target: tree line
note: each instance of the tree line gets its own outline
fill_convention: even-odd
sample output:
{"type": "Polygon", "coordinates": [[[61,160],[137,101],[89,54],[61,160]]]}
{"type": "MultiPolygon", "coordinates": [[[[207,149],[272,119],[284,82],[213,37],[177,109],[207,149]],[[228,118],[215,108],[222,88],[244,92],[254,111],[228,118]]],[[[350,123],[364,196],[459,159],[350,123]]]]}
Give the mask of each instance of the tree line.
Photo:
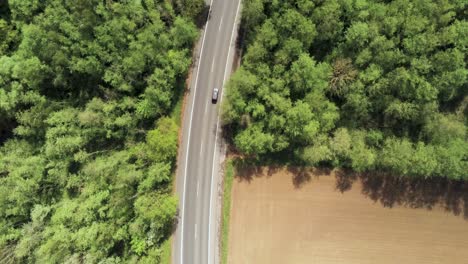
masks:
{"type": "Polygon", "coordinates": [[[191,49],[199,33],[194,23],[204,7],[204,0],[151,0],[131,1],[75,0],[9,0],[0,2],[0,263],[160,263],[164,253],[161,245],[166,244],[172,230],[178,203],[171,186],[177,150],[178,124],[171,116],[180,97],[191,61],[191,49]]]}
{"type": "Polygon", "coordinates": [[[244,154],[260,158],[276,156],[288,157],[288,161],[305,165],[350,168],[358,172],[380,170],[400,176],[417,177],[447,177],[453,179],[468,179],[468,144],[467,140],[468,68],[468,7],[466,1],[456,0],[385,1],[381,0],[318,0],[284,1],[244,0],[242,24],[244,52],[241,65],[228,84],[223,111],[224,124],[232,131],[234,146],[244,154]]]}

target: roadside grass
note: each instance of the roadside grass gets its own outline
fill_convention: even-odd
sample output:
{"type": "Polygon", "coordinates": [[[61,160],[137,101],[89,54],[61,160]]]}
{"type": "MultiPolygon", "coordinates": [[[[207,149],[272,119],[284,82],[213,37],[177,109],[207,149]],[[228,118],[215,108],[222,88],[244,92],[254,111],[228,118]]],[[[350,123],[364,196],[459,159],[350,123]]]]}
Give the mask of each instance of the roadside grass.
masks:
{"type": "Polygon", "coordinates": [[[224,186],[223,194],[222,215],[222,224],[221,228],[222,232],[221,243],[221,264],[226,264],[228,255],[228,245],[229,227],[231,207],[231,195],[233,180],[234,180],[235,170],[234,162],[231,158],[227,158],[225,167],[224,186]]]}
{"type": "MultiPolygon", "coordinates": [[[[172,101],[171,110],[169,116],[177,125],[180,133],[181,128],[182,116],[182,109],[184,98],[185,87],[183,83],[179,82],[177,86],[177,90],[173,103],[172,101]]],[[[172,242],[174,238],[174,233],[166,240],[165,240],[161,246],[161,259],[160,264],[172,264],[172,242]]],[[[172,180],[168,188],[170,190],[172,190],[172,195],[176,196],[175,192],[176,180],[176,171],[173,167],[172,176],[172,180]]]]}
{"type": "Polygon", "coordinates": [[[171,264],[171,239],[168,239],[162,244],[161,249],[162,250],[161,257],[161,263],[164,264],[171,264]]]}
{"type": "Polygon", "coordinates": [[[181,114],[183,101],[183,97],[176,101],[176,102],[171,112],[170,116],[175,122],[179,127],[180,129],[181,125],[181,114]]]}
{"type": "Polygon", "coordinates": [[[170,117],[174,120],[179,127],[180,130],[181,124],[181,120],[182,116],[181,115],[182,107],[184,99],[185,87],[185,83],[181,82],[177,85],[175,97],[171,107],[170,117]]]}

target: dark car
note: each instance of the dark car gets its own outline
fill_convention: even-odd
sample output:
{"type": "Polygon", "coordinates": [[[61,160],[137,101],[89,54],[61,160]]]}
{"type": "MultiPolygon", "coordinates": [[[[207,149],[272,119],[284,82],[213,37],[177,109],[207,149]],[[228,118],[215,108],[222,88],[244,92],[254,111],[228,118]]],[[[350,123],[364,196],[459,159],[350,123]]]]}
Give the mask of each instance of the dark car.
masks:
{"type": "Polygon", "coordinates": [[[218,99],[218,96],[219,92],[218,88],[214,88],[212,94],[212,103],[216,103],[218,99]]]}

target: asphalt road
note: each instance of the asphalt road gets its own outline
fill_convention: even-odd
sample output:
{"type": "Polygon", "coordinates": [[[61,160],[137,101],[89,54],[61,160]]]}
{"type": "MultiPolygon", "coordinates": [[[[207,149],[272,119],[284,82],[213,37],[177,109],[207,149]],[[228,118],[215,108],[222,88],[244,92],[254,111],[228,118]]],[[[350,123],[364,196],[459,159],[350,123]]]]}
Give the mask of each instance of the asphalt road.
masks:
{"type": "Polygon", "coordinates": [[[199,44],[199,57],[192,75],[189,94],[186,102],[182,127],[182,137],[178,160],[177,179],[176,189],[180,199],[179,210],[179,220],[172,252],[174,264],[206,264],[219,263],[218,250],[219,215],[218,187],[220,181],[219,164],[224,154],[220,135],[219,118],[219,108],[222,98],[222,90],[225,80],[230,76],[233,59],[235,42],[240,9],[240,0],[212,0],[209,17],[199,44]],[[213,104],[211,100],[212,90],[216,87],[220,89],[219,100],[217,104],[213,104]]]}

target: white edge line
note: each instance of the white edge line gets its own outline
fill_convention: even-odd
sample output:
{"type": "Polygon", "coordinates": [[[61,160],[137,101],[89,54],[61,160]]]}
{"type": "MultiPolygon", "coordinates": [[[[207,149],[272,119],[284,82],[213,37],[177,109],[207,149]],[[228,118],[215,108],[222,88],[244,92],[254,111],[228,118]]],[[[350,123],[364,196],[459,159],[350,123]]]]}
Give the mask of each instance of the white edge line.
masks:
{"type": "MultiPolygon", "coordinates": [[[[212,212],[212,208],[211,204],[213,192],[213,181],[215,165],[216,159],[215,160],[216,154],[216,150],[220,117],[218,113],[218,115],[215,133],[215,141],[213,161],[212,168],[211,180],[210,195],[209,218],[209,223],[208,246],[208,262],[209,264],[212,259],[210,258],[211,250],[211,226],[212,212]]],[[[237,19],[238,17],[241,0],[238,0],[238,6],[236,12],[235,21],[234,19],[233,28],[231,34],[231,39],[230,39],[228,52],[227,59],[224,71],[223,82],[220,97],[220,104],[222,103],[224,86],[225,85],[227,69],[229,63],[229,59],[231,51],[234,34],[237,24],[237,19]]]]}
{"type": "MultiPolygon", "coordinates": [[[[189,153],[190,145],[190,139],[192,123],[195,99],[198,82],[198,79],[201,63],[203,53],[203,49],[206,35],[208,28],[210,19],[208,17],[206,25],[203,35],[202,44],[200,51],[199,61],[198,61],[196,78],[192,103],[192,107],[190,116],[189,127],[187,147],[185,163],[184,174],[183,188],[182,199],[182,217],[181,238],[180,263],[183,264],[183,258],[184,236],[184,227],[185,217],[184,219],[185,211],[185,201],[187,170],[188,157],[189,153]]],[[[212,6],[213,0],[211,0],[209,9],[208,14],[210,14],[212,6]]]]}

